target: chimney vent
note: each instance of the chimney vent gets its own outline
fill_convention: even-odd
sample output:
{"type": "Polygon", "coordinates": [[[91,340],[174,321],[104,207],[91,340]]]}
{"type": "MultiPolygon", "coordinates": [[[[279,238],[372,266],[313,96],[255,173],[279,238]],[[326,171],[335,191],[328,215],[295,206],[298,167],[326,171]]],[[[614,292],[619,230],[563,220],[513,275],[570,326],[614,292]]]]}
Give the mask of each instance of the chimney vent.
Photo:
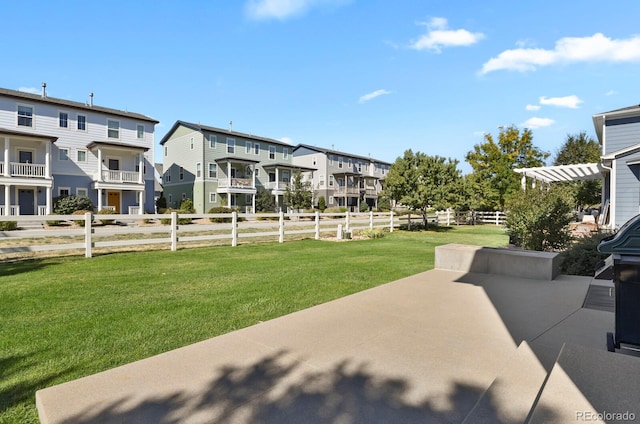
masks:
{"type": "Polygon", "coordinates": [[[44,81],[42,84],[42,97],[45,98],[47,97],[46,90],[46,84],[44,81]]]}
{"type": "Polygon", "coordinates": [[[89,102],[89,106],[92,107],[93,105],[93,98],[94,94],[92,91],[89,95],[90,99],[89,102]]]}
{"type": "Polygon", "coordinates": [[[230,132],[232,131],[232,127],[233,123],[230,119],[229,124],[229,130],[230,132]]]}

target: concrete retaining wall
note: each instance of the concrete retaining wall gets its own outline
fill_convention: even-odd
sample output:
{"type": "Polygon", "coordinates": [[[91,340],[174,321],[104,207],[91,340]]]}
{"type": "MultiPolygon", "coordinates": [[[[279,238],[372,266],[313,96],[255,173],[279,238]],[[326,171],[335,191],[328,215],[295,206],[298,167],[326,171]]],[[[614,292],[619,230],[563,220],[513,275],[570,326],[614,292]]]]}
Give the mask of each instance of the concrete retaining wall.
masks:
{"type": "Polygon", "coordinates": [[[442,245],[435,248],[435,268],[456,271],[498,274],[523,278],[545,280],[554,280],[559,274],[559,268],[560,258],[558,253],[492,248],[455,244],[442,245]]]}

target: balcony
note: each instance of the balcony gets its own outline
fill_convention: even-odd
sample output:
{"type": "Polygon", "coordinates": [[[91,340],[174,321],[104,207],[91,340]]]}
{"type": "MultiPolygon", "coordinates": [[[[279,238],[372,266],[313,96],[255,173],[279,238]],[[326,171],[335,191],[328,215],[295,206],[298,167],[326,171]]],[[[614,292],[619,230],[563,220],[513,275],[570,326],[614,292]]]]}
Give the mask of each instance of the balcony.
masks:
{"type": "Polygon", "coordinates": [[[111,170],[102,170],[102,181],[109,183],[140,183],[140,173],[138,172],[127,171],[111,170]]]}
{"type": "Polygon", "coordinates": [[[353,186],[336,186],[334,189],[334,195],[348,195],[359,196],[360,192],[360,188],[353,186]]]}
{"type": "Polygon", "coordinates": [[[282,191],[286,191],[286,190],[288,186],[289,188],[290,184],[289,182],[285,182],[279,181],[281,182],[272,181],[274,182],[270,182],[266,183],[264,187],[268,190],[282,191]]]}
{"type": "Polygon", "coordinates": [[[253,179],[237,178],[233,178],[229,179],[218,179],[218,188],[224,188],[245,189],[254,189],[253,183],[253,179]]]}
{"type": "MultiPolygon", "coordinates": [[[[46,166],[43,164],[19,163],[15,162],[10,162],[9,167],[9,175],[12,177],[42,178],[46,178],[46,166]]],[[[5,170],[4,163],[0,162],[0,176],[4,175],[5,170]]]]}

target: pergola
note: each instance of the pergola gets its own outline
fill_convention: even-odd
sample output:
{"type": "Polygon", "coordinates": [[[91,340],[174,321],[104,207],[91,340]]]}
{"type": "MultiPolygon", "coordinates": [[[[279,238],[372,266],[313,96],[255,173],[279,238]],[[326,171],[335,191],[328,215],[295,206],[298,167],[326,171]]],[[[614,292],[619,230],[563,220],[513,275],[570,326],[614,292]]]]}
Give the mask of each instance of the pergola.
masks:
{"type": "Polygon", "coordinates": [[[525,189],[526,185],[526,178],[530,178],[536,181],[540,181],[549,184],[554,182],[579,181],[600,179],[602,176],[600,163],[589,163],[587,164],[577,164],[552,166],[514,169],[515,172],[522,174],[522,188],[525,189]]]}

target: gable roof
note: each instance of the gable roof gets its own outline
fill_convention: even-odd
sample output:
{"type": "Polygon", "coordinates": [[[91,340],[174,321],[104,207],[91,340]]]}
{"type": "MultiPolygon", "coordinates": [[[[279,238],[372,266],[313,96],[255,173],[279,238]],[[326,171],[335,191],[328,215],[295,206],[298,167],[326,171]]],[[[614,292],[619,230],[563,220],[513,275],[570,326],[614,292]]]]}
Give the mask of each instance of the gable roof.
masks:
{"type": "Polygon", "coordinates": [[[592,118],[598,140],[602,145],[603,130],[603,126],[605,122],[605,119],[616,118],[621,118],[633,116],[640,116],[640,105],[633,105],[630,106],[596,114],[594,114],[592,118]]]}
{"type": "Polygon", "coordinates": [[[180,120],[177,120],[168,132],[161,140],[158,144],[162,145],[169,139],[172,134],[180,125],[202,133],[207,132],[220,133],[235,137],[240,137],[251,140],[267,142],[272,144],[276,144],[287,147],[293,148],[294,146],[279,140],[254,135],[215,127],[192,123],[180,120]]]}
{"type": "Polygon", "coordinates": [[[0,88],[0,96],[10,97],[20,100],[58,105],[63,106],[90,111],[97,112],[134,119],[149,122],[156,124],[160,122],[143,114],[125,111],[99,106],[73,101],[46,96],[44,97],[40,94],[36,94],[3,88],[0,88]]]}
{"type": "Polygon", "coordinates": [[[305,144],[298,144],[294,149],[294,151],[300,148],[306,148],[320,153],[327,154],[333,154],[348,157],[366,160],[367,161],[384,164],[391,165],[391,163],[373,158],[335,150],[327,149],[305,144]]]}

